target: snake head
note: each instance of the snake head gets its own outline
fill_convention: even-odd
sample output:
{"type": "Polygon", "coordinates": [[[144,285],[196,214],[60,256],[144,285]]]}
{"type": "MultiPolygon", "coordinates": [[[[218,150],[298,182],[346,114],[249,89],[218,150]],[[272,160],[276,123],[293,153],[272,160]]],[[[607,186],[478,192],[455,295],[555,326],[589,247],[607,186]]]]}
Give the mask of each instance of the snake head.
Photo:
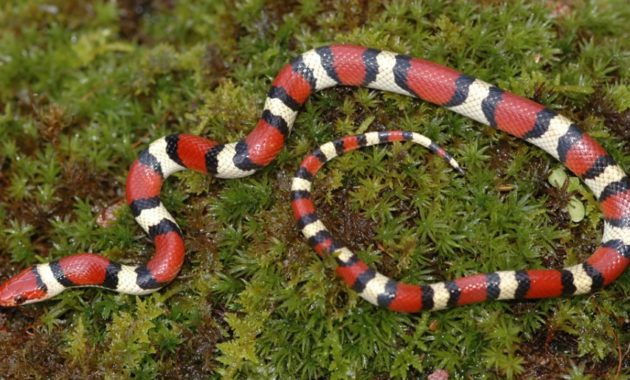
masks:
{"type": "Polygon", "coordinates": [[[0,285],[0,307],[13,307],[47,298],[46,287],[36,271],[35,267],[31,267],[12,277],[0,285]]]}

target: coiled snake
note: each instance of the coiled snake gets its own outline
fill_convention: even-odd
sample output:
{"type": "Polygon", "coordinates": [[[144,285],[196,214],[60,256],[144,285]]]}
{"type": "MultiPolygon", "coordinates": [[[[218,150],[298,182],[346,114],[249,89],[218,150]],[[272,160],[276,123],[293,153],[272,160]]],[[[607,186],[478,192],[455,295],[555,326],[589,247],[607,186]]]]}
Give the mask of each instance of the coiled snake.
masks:
{"type": "Polygon", "coordinates": [[[630,260],[630,179],[597,142],[577,128],[570,120],[539,104],[435,63],[389,52],[349,45],[333,45],[308,51],[283,68],[273,82],[260,119],[252,132],[240,141],[225,144],[186,134],[171,135],[154,141],[133,164],[129,173],[126,188],[127,201],[137,221],[154,242],[157,251],[146,264],[138,266],[121,265],[98,255],[83,253],[28,268],[0,285],[0,306],[13,306],[40,301],[53,297],[69,287],[98,286],[129,294],[148,294],[168,284],[179,272],[185,256],[181,229],[160,201],[160,187],[169,174],[186,169],[209,173],[221,178],[237,178],[250,175],[271,162],[281,150],[301,107],[313,92],[338,85],[360,86],[412,96],[446,108],[522,139],[542,149],[557,159],[584,181],[599,200],[604,219],[603,242],[585,262],[562,270],[548,269],[506,271],[475,275],[429,285],[420,286],[398,283],[369,268],[346,248],[338,245],[316,215],[309,193],[311,179],[325,162],[342,153],[363,146],[383,142],[409,140],[426,145],[458,167],[442,150],[420,135],[398,131],[375,133],[345,138],[322,146],[303,161],[292,187],[292,205],[299,227],[319,255],[333,255],[338,263],[337,272],[345,282],[369,302],[397,311],[410,312],[454,306],[494,299],[533,299],[587,293],[611,283],[624,271],[630,260]]]}

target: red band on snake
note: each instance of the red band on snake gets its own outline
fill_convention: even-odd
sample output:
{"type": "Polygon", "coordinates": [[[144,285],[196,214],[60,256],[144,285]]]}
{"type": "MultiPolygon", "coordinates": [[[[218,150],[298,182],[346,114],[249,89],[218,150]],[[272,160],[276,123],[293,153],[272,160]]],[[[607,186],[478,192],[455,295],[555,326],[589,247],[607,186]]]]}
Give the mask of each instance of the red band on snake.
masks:
{"type": "MultiPolygon", "coordinates": [[[[70,287],[98,286],[129,294],[148,294],[168,284],[178,273],[183,263],[184,247],[181,230],[160,201],[160,189],[164,179],[174,172],[189,169],[212,174],[221,178],[237,178],[249,175],[273,161],[282,148],[300,109],[313,92],[335,86],[360,86],[412,96],[443,107],[527,141],[552,155],[583,180],[599,200],[604,219],[603,242],[584,263],[560,270],[550,269],[510,271],[476,275],[436,284],[420,286],[397,283],[370,269],[345,248],[337,246],[317,218],[303,219],[309,214],[314,214],[314,207],[305,192],[292,191],[294,212],[300,221],[300,226],[320,255],[333,254],[340,265],[337,271],[343,280],[370,302],[399,311],[410,312],[448,307],[493,299],[529,299],[588,293],[610,283],[620,276],[630,261],[630,179],[599,144],[568,119],[539,104],[438,64],[404,55],[357,46],[335,45],[308,51],[283,68],[273,82],[261,118],[252,132],[238,142],[223,144],[184,134],[173,135],[154,141],[132,166],[127,181],[127,201],[137,221],[155,242],[156,253],[145,265],[135,266],[122,265],[93,254],[79,254],[29,268],[0,285],[0,306],[15,306],[47,299],[70,287]]],[[[333,156],[331,149],[319,155],[309,156],[301,166],[300,179],[309,180],[323,163],[333,156]]],[[[337,155],[364,144],[361,137],[351,137],[332,144],[337,155]]]]}

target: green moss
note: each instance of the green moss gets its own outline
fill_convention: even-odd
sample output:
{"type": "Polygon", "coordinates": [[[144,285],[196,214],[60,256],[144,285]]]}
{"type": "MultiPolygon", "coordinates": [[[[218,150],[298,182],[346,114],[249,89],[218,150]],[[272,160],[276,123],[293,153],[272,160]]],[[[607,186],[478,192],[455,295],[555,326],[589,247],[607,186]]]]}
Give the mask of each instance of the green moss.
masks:
{"type": "MultiPolygon", "coordinates": [[[[332,162],[316,181],[314,195],[325,223],[362,258],[389,275],[408,282],[422,283],[489,271],[563,266],[583,261],[598,243],[602,220],[593,196],[571,178],[567,187],[549,186],[547,177],[559,165],[540,150],[445,110],[399,95],[363,89],[332,89],[315,95],[302,109],[287,147],[273,164],[254,177],[226,182],[192,173],[178,174],[165,185],[162,199],[184,229],[188,255],[180,277],[156,295],[138,298],[92,289],[70,291],[49,302],[0,314],[0,372],[8,377],[209,378],[422,378],[441,368],[455,378],[622,378],[630,376],[627,355],[630,282],[628,274],[595,295],[533,302],[494,302],[421,315],[399,315],[368,305],[334,277],[332,260],[319,261],[294,227],[289,204],[289,181],[300,159],[318,144],[343,135],[381,129],[404,129],[424,133],[448,149],[466,169],[466,176],[456,175],[443,161],[412,145],[400,144],[353,153],[332,162]],[[586,216],[580,223],[571,222],[565,208],[573,197],[585,206],[586,216]]],[[[145,262],[154,250],[126,208],[117,212],[114,224],[102,228],[95,219],[122,199],[127,167],[150,141],[170,133],[200,134],[221,142],[233,141],[253,129],[273,76],[299,52],[331,42],[348,42],[410,54],[442,63],[538,101],[571,118],[600,141],[623,167],[630,169],[630,35],[630,9],[625,1],[536,2],[394,1],[384,3],[353,0],[305,1],[113,1],[11,0],[0,5],[0,217],[0,276],[4,279],[26,265],[91,250],[126,263],[145,262]]]]}

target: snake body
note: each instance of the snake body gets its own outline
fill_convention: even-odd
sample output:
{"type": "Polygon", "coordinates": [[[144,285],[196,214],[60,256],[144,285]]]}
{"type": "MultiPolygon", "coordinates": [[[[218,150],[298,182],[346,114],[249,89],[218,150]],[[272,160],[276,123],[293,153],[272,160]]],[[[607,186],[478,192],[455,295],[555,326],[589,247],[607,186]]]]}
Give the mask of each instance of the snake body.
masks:
{"type": "Polygon", "coordinates": [[[280,153],[298,112],[313,92],[339,85],[360,86],[412,96],[443,107],[527,141],[552,155],[583,180],[599,200],[604,219],[603,242],[584,263],[560,270],[548,269],[510,271],[476,275],[430,285],[418,286],[395,282],[369,268],[346,248],[337,244],[317,217],[309,195],[307,184],[323,163],[336,155],[379,140],[413,140],[407,132],[397,132],[382,136],[371,134],[343,139],[321,148],[302,163],[292,190],[292,206],[302,232],[320,255],[333,254],[339,264],[337,271],[344,281],[370,302],[399,311],[412,312],[484,301],[490,299],[528,299],[587,293],[610,283],[620,276],[630,261],[630,181],[624,172],[595,140],[581,131],[570,120],[539,104],[438,64],[400,54],[352,45],[332,45],[308,51],[283,68],[272,83],[261,117],[251,133],[239,141],[225,144],[186,134],[171,135],[154,141],[132,165],[127,179],[126,198],[136,220],[154,242],[157,251],[146,264],[138,266],[122,265],[90,253],[78,254],[26,269],[0,285],[0,306],[15,306],[47,299],[70,287],[98,286],[129,294],[148,294],[168,284],[180,271],[184,257],[184,245],[180,228],[160,201],[160,187],[169,174],[186,169],[208,173],[220,178],[238,178],[250,175],[267,165],[280,153]]]}

